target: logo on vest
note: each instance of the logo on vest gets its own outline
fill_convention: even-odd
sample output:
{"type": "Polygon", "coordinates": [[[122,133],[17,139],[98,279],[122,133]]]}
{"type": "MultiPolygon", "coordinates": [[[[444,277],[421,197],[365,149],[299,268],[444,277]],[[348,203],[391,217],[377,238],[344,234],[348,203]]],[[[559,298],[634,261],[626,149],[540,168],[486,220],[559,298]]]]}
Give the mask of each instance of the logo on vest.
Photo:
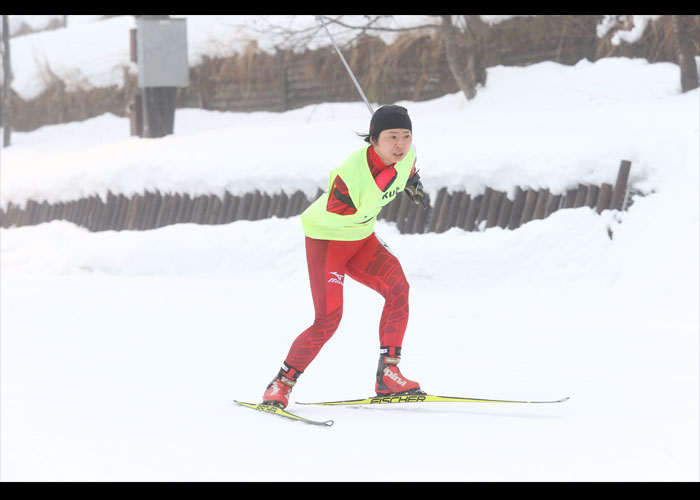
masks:
{"type": "Polygon", "coordinates": [[[334,283],[338,284],[342,286],[343,284],[344,275],[339,273],[333,272],[328,273],[335,276],[330,278],[328,281],[330,283],[334,283]]]}
{"type": "Polygon", "coordinates": [[[386,199],[391,198],[395,196],[400,192],[400,188],[396,187],[396,188],[390,191],[388,191],[383,195],[382,199],[386,199]]]}

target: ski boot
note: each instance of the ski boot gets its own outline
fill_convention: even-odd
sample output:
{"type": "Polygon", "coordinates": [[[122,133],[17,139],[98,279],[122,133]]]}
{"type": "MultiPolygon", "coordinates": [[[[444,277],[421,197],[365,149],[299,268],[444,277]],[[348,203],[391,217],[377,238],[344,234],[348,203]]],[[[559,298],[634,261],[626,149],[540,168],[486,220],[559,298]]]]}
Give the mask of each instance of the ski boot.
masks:
{"type": "Polygon", "coordinates": [[[291,391],[295,384],[297,379],[303,372],[294,369],[283,363],[282,367],[277,375],[268,386],[263,396],[263,404],[275,406],[284,409],[288,404],[291,391]]]}
{"type": "Polygon", "coordinates": [[[419,383],[408,379],[404,377],[397,366],[400,360],[401,348],[382,346],[380,349],[380,355],[376,377],[375,391],[378,396],[395,395],[403,395],[416,394],[425,395],[426,393],[420,389],[419,383]]]}

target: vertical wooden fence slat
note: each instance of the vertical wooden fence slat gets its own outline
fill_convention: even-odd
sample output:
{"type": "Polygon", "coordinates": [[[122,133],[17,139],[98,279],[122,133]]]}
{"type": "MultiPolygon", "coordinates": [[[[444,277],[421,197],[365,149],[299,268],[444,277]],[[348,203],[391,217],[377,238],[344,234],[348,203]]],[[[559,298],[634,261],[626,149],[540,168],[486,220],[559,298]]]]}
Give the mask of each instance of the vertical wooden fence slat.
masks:
{"type": "Polygon", "coordinates": [[[448,210],[447,221],[447,229],[455,227],[460,207],[465,194],[464,191],[457,191],[453,192],[448,210]]]}
{"type": "Polygon", "coordinates": [[[86,217],[84,221],[84,225],[88,230],[93,231],[96,223],[96,217],[100,214],[98,213],[99,207],[98,203],[99,199],[98,196],[94,195],[89,197],[86,209],[86,217]]]}
{"type": "Polygon", "coordinates": [[[201,224],[204,219],[207,208],[208,196],[202,194],[193,197],[193,206],[191,220],[192,223],[201,224]]]}
{"type": "Polygon", "coordinates": [[[544,218],[549,217],[550,215],[558,210],[562,201],[562,195],[553,195],[551,192],[548,197],[544,218]]]}
{"type": "Polygon", "coordinates": [[[94,223],[91,231],[100,231],[104,230],[104,223],[106,214],[108,210],[108,206],[101,196],[98,196],[97,208],[97,212],[94,218],[94,223]]]}
{"type": "Polygon", "coordinates": [[[18,226],[23,226],[31,224],[32,219],[33,219],[36,208],[38,204],[33,200],[28,200],[25,205],[24,209],[20,215],[18,222],[18,226]]]}
{"type": "Polygon", "coordinates": [[[253,202],[253,193],[245,193],[241,198],[236,209],[236,214],[233,219],[233,220],[237,221],[246,219],[250,210],[250,206],[253,202]]]}
{"type": "Polygon", "coordinates": [[[578,190],[576,189],[569,189],[566,193],[562,207],[566,209],[573,208],[576,198],[578,190]]]}
{"type": "Polygon", "coordinates": [[[239,206],[241,202],[241,196],[236,195],[232,195],[231,205],[228,209],[226,219],[228,223],[236,221],[236,216],[239,206]]]}
{"type": "Polygon", "coordinates": [[[76,199],[67,203],[66,216],[66,220],[72,223],[76,223],[78,213],[79,203],[76,199]]]}
{"type": "Polygon", "coordinates": [[[118,196],[114,194],[110,191],[108,191],[107,196],[107,201],[106,203],[108,207],[103,216],[104,222],[104,228],[110,230],[115,229],[116,225],[116,217],[118,205],[118,196]]]}
{"type": "Polygon", "coordinates": [[[433,208],[428,225],[428,232],[442,232],[446,224],[448,205],[448,197],[447,188],[441,188],[438,193],[435,205],[433,208]]]}
{"type": "Polygon", "coordinates": [[[398,213],[401,198],[408,197],[404,194],[400,194],[398,197],[391,202],[389,204],[382,212],[385,213],[384,217],[386,221],[392,222],[396,222],[396,218],[398,213]]]}
{"type": "Polygon", "coordinates": [[[168,210],[164,220],[166,225],[176,224],[178,221],[178,214],[180,210],[182,202],[182,196],[178,193],[168,195],[170,196],[170,206],[168,210]]]}
{"type": "Polygon", "coordinates": [[[228,190],[224,192],[221,202],[221,206],[220,206],[218,215],[215,224],[224,224],[228,222],[226,219],[226,215],[232,201],[232,195],[228,190]]]}
{"type": "Polygon", "coordinates": [[[174,216],[174,223],[178,224],[179,223],[185,223],[185,211],[187,199],[190,196],[186,193],[183,194],[179,194],[176,196],[177,202],[177,207],[174,216]]]}
{"type": "Polygon", "coordinates": [[[140,194],[136,193],[130,199],[128,204],[128,208],[127,215],[124,228],[127,230],[132,230],[138,228],[138,221],[139,211],[142,204],[142,198],[143,198],[140,194]]]}
{"type": "Polygon", "coordinates": [[[504,229],[507,227],[514,204],[514,202],[504,193],[503,199],[496,224],[500,228],[504,229]]]}
{"type": "Polygon", "coordinates": [[[246,218],[248,220],[256,220],[258,211],[262,200],[261,192],[259,190],[255,190],[253,193],[248,214],[246,218]]]}
{"type": "Polygon", "coordinates": [[[190,219],[190,222],[195,223],[199,223],[202,218],[205,206],[206,200],[206,196],[198,195],[193,197],[192,207],[192,211],[190,219]]]}
{"type": "Polygon", "coordinates": [[[266,193],[262,193],[262,197],[261,201],[260,206],[256,220],[265,219],[269,217],[268,213],[272,199],[271,196],[266,193]]]}
{"type": "Polygon", "coordinates": [[[283,190],[279,195],[279,199],[277,207],[275,214],[278,218],[283,218],[289,203],[289,196],[283,190]]]}
{"type": "Polygon", "coordinates": [[[186,194],[183,199],[184,208],[183,213],[183,222],[188,223],[192,223],[194,219],[195,209],[195,203],[197,200],[197,196],[193,196],[186,194]]]}
{"type": "Polygon", "coordinates": [[[168,225],[168,221],[171,210],[174,203],[174,197],[169,193],[161,194],[161,199],[159,208],[155,216],[154,223],[154,228],[159,228],[168,225]]]}
{"type": "MultiPolygon", "coordinates": [[[[60,203],[58,202],[54,202],[48,204],[46,216],[46,221],[48,222],[53,221],[59,219],[60,203]]],[[[8,207],[9,209],[9,204],[8,207]]]]}
{"type": "Polygon", "coordinates": [[[407,211],[406,218],[404,225],[404,233],[411,234],[414,232],[414,228],[418,211],[417,210],[418,207],[413,203],[410,203],[407,211]]]}
{"type": "Polygon", "coordinates": [[[120,194],[121,199],[122,197],[120,214],[119,218],[118,225],[119,230],[127,230],[128,221],[129,213],[132,203],[133,197],[130,198],[125,196],[124,194],[120,194]]]}
{"type": "Polygon", "coordinates": [[[487,187],[483,196],[482,202],[479,209],[475,223],[475,230],[478,230],[481,225],[483,221],[485,221],[487,216],[489,207],[494,194],[494,190],[488,187],[487,187]]]}
{"type": "Polygon", "coordinates": [[[532,219],[535,220],[543,219],[545,216],[546,204],[550,194],[549,189],[539,190],[535,205],[532,219]]]}
{"type": "Polygon", "coordinates": [[[464,192],[464,195],[461,200],[458,211],[457,216],[455,223],[455,227],[464,228],[467,213],[469,209],[469,206],[471,202],[471,197],[468,193],[464,192]]]}
{"type": "Polygon", "coordinates": [[[87,227],[88,225],[89,214],[91,202],[91,198],[82,198],[79,202],[79,206],[78,217],[76,221],[76,224],[82,227],[87,227]]]}
{"type": "Polygon", "coordinates": [[[476,222],[484,196],[485,195],[481,194],[473,198],[468,208],[465,218],[463,230],[464,229],[467,231],[474,231],[476,226],[476,222]]]}
{"type": "Polygon", "coordinates": [[[266,216],[267,218],[271,218],[274,217],[280,200],[280,195],[279,193],[275,193],[272,197],[271,195],[270,203],[266,216]]]}
{"type": "Polygon", "coordinates": [[[203,209],[200,218],[198,222],[200,224],[207,224],[211,214],[213,208],[214,200],[217,196],[214,194],[207,195],[201,195],[204,199],[203,204],[203,209]]]}
{"type": "Polygon", "coordinates": [[[510,217],[509,218],[508,226],[507,226],[509,230],[517,229],[520,225],[520,221],[522,217],[523,212],[527,196],[527,192],[517,186],[516,190],[510,217]]]}
{"type": "Polygon", "coordinates": [[[522,225],[532,220],[538,195],[538,192],[530,188],[527,192],[524,205],[522,214],[519,225],[522,225]]]}
{"type": "Polygon", "coordinates": [[[610,208],[613,190],[612,184],[603,183],[601,187],[596,205],[596,211],[599,215],[602,211],[610,208]]]}
{"type": "Polygon", "coordinates": [[[627,160],[622,160],[618,173],[617,179],[614,188],[610,208],[616,210],[622,210],[630,171],[631,166],[631,162],[627,160]]]}
{"type": "Polygon", "coordinates": [[[420,205],[413,203],[411,206],[411,213],[408,218],[410,223],[407,227],[407,232],[410,234],[419,234],[424,233],[430,220],[431,214],[434,209],[430,208],[424,208],[420,205]]]}
{"type": "Polygon", "coordinates": [[[48,221],[49,203],[44,199],[39,205],[37,212],[37,223],[41,224],[48,221]]]}
{"type": "Polygon", "coordinates": [[[144,191],[143,200],[141,210],[141,216],[139,217],[137,229],[141,230],[145,230],[153,227],[154,222],[152,222],[155,218],[157,208],[156,193],[148,191],[144,191]]]}
{"type": "Polygon", "coordinates": [[[596,206],[597,199],[599,194],[599,187],[594,185],[589,185],[587,195],[584,204],[586,206],[593,208],[596,206]]]}
{"type": "Polygon", "coordinates": [[[408,196],[402,196],[400,202],[396,219],[397,228],[402,234],[405,232],[406,222],[407,215],[412,202],[408,196]]]}
{"type": "Polygon", "coordinates": [[[491,197],[488,209],[486,213],[486,223],[485,228],[489,228],[493,227],[497,224],[499,212],[502,204],[505,197],[505,193],[498,191],[493,191],[491,197]]]}
{"type": "MultiPolygon", "coordinates": [[[[10,220],[4,208],[0,207],[0,227],[5,228],[9,227],[10,221],[10,220]]],[[[8,213],[12,206],[12,202],[8,202],[8,213]]]]}
{"type": "Polygon", "coordinates": [[[219,224],[219,221],[223,204],[223,200],[217,195],[215,194],[211,196],[210,203],[210,208],[208,217],[206,223],[213,225],[219,224]]]}
{"type": "Polygon", "coordinates": [[[288,218],[296,214],[293,213],[295,209],[295,205],[301,192],[297,191],[290,194],[284,211],[283,218],[288,218]]]}
{"type": "Polygon", "coordinates": [[[296,196],[293,207],[293,216],[300,215],[307,206],[307,199],[305,195],[302,191],[297,191],[296,196]]]}
{"type": "Polygon", "coordinates": [[[586,185],[580,183],[579,185],[574,203],[573,208],[579,208],[584,206],[585,201],[588,189],[586,185]]]}
{"type": "Polygon", "coordinates": [[[0,217],[0,227],[7,228],[11,227],[14,224],[16,224],[17,216],[16,214],[18,213],[19,207],[12,203],[13,202],[8,202],[7,209],[6,211],[1,209],[2,211],[0,217]]]}
{"type": "Polygon", "coordinates": [[[152,201],[153,205],[150,215],[149,219],[146,225],[146,229],[152,229],[163,226],[158,226],[158,221],[160,214],[163,209],[164,196],[158,189],[153,193],[153,197],[152,201]]]}

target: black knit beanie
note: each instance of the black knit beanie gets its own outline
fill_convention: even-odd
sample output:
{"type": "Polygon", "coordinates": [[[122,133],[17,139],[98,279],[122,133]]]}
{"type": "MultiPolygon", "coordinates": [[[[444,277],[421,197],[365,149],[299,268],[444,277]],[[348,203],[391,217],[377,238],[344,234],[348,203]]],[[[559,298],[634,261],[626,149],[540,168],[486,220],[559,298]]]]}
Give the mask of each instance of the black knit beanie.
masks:
{"type": "Polygon", "coordinates": [[[389,129],[407,129],[412,131],[412,124],[406,108],[396,105],[385,105],[376,110],[371,118],[369,130],[369,137],[378,138],[381,131],[389,129]]]}

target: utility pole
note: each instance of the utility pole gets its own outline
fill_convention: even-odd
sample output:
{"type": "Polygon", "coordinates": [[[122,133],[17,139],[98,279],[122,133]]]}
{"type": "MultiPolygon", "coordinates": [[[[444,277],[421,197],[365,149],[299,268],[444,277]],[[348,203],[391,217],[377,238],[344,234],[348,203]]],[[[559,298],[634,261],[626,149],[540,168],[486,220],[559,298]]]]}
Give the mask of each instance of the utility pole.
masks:
{"type": "Polygon", "coordinates": [[[694,89],[699,86],[698,69],[695,60],[695,52],[692,41],[693,21],[694,16],[686,15],[673,15],[672,18],[677,50],[677,58],[681,73],[681,84],[682,92],[686,92],[694,89]]]}
{"type": "Polygon", "coordinates": [[[9,24],[8,15],[2,15],[2,46],[3,74],[2,91],[0,109],[1,120],[3,127],[3,147],[10,147],[11,139],[11,88],[12,76],[10,60],[9,24]]]}

